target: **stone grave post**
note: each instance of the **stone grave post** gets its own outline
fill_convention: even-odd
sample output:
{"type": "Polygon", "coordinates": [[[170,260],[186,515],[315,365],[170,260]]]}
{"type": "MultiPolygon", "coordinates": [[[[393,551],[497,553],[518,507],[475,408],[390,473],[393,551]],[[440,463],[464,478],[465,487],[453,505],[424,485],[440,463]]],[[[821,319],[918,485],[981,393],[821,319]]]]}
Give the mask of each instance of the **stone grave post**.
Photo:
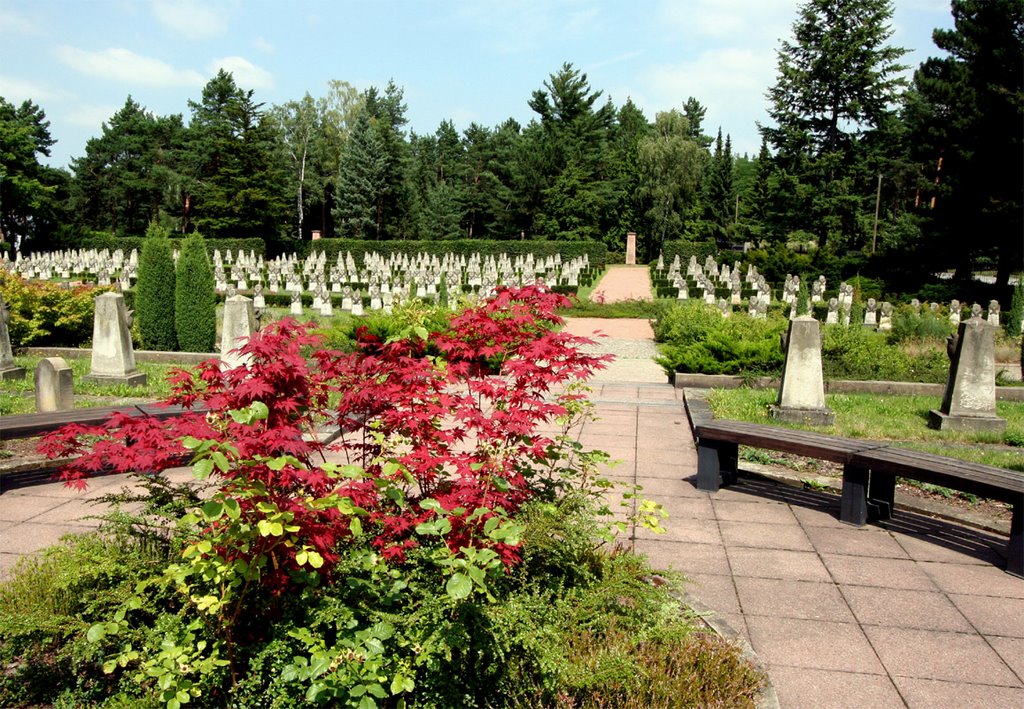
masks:
{"type": "Polygon", "coordinates": [[[785,360],[777,404],[771,407],[771,416],[776,420],[793,423],[803,423],[828,427],[834,423],[834,413],[825,405],[821,350],[821,335],[818,321],[812,317],[804,315],[790,321],[788,331],[784,338],[785,360]]]}
{"type": "Polygon", "coordinates": [[[961,304],[959,300],[953,299],[949,306],[949,322],[955,326],[959,325],[961,321],[961,304]]]}
{"type": "Polygon", "coordinates": [[[869,298],[865,307],[864,325],[873,328],[877,326],[877,315],[876,311],[877,307],[877,301],[873,298],[869,298]]]}
{"type": "Polygon", "coordinates": [[[932,429],[1000,433],[1005,430],[1006,420],[996,416],[995,355],[995,333],[997,328],[982,319],[980,306],[975,305],[972,309],[972,317],[958,325],[957,333],[949,338],[947,349],[951,361],[947,384],[941,408],[929,411],[929,425],[932,429]]]}
{"type": "Polygon", "coordinates": [[[989,303],[987,320],[989,324],[994,326],[999,327],[1000,323],[1000,305],[998,301],[993,299],[989,303]]]}
{"type": "Polygon", "coordinates": [[[74,409],[73,388],[73,374],[70,367],[62,357],[50,357],[41,359],[36,367],[34,375],[36,410],[41,413],[74,409]]]}
{"type": "Polygon", "coordinates": [[[107,292],[96,297],[94,301],[95,305],[93,338],[90,373],[84,379],[91,382],[106,384],[125,384],[131,386],[145,386],[148,376],[136,369],[130,331],[132,316],[125,306],[123,294],[107,292]]]}
{"type": "Polygon", "coordinates": [[[13,358],[13,350],[10,341],[8,325],[9,321],[9,308],[3,301],[2,294],[0,294],[0,381],[6,380],[25,379],[25,369],[15,365],[13,358]]]}
{"type": "Polygon", "coordinates": [[[828,309],[826,319],[826,324],[838,324],[839,320],[839,300],[834,297],[829,299],[828,304],[828,309]]]}
{"type": "Polygon", "coordinates": [[[225,300],[221,332],[221,338],[220,359],[224,368],[232,368],[242,365],[248,364],[250,358],[234,350],[244,345],[256,328],[255,308],[252,300],[242,295],[234,295],[225,300]]]}
{"type": "Polygon", "coordinates": [[[888,302],[882,302],[880,309],[880,316],[878,324],[878,331],[892,331],[892,318],[893,306],[888,302]]]}
{"type": "Polygon", "coordinates": [[[629,232],[627,235],[627,240],[625,261],[626,265],[636,265],[636,242],[637,236],[635,232],[629,232]]]}

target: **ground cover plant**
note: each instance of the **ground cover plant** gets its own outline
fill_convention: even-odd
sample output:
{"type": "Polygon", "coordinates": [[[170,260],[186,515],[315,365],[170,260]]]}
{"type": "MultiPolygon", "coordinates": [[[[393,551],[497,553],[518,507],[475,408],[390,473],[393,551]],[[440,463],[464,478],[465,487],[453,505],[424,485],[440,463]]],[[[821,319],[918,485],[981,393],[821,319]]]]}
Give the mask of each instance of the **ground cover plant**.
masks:
{"type": "MultiPolygon", "coordinates": [[[[69,427],[48,439],[50,455],[82,454],[63,474],[73,486],[102,471],[160,471],[189,459],[196,477],[213,483],[205,496],[144,476],[145,495],[122,497],[143,510],[114,515],[97,540],[70,543],[22,569],[0,592],[0,656],[9,670],[0,681],[0,703],[16,705],[199,706],[615,706],[750,705],[760,680],[731,647],[692,631],[672,590],[676,584],[606,543],[624,522],[608,521],[598,465],[607,458],[576,443],[573,426],[589,409],[577,382],[603,363],[575,347],[583,341],[558,330],[564,298],[539,287],[500,291],[494,298],[455,315],[437,332],[417,323],[386,339],[360,329],[353,353],[325,350],[313,328],[288,319],[265,326],[243,349],[249,364],[223,372],[215,362],[173,375],[172,403],[203,404],[210,413],[163,422],[116,417],[103,427],[69,427]],[[342,437],[328,448],[303,435],[330,417],[339,421],[342,437]],[[82,563],[99,546],[109,546],[113,561],[82,563]]],[[[638,522],[658,527],[658,507],[640,501],[638,522]]]]}

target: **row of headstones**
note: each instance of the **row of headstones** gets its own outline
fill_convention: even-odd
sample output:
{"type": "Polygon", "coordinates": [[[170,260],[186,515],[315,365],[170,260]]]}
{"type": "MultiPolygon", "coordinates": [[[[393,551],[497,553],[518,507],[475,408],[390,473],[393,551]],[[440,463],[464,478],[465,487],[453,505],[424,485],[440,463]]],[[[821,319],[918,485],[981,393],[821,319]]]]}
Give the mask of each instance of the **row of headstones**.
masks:
{"type": "MultiPolygon", "coordinates": [[[[701,299],[710,304],[716,305],[723,316],[728,317],[734,307],[742,304],[742,286],[744,279],[754,292],[748,300],[748,313],[751,317],[766,318],[772,292],[763,275],[757,272],[756,266],[749,265],[745,278],[740,277],[741,264],[736,260],[732,267],[724,263],[719,266],[712,256],[707,257],[703,266],[698,264],[696,256],[691,256],[686,271],[686,276],[694,280],[701,291],[701,299]],[[728,287],[731,293],[730,299],[715,297],[719,287],[728,287]]],[[[854,289],[850,283],[842,282],[837,296],[829,299],[825,323],[850,325],[854,289]]],[[[894,306],[887,302],[878,303],[873,297],[866,302],[863,325],[884,331],[891,330],[894,306]]],[[[782,289],[782,302],[790,306],[790,320],[796,318],[800,286],[800,277],[788,273],[782,289]]],[[[667,278],[678,290],[678,300],[689,300],[689,282],[680,272],[681,261],[677,254],[668,270],[667,278]]],[[[827,281],[821,274],[810,286],[810,303],[823,302],[827,281]]],[[[962,320],[963,308],[959,300],[953,299],[949,305],[949,320],[955,327],[962,320]]],[[[990,324],[999,326],[1001,309],[998,301],[992,299],[985,316],[990,324]]],[[[970,311],[973,318],[982,312],[980,304],[973,304],[970,311]]],[[[915,312],[921,312],[922,303],[914,298],[910,303],[915,312]]],[[[940,304],[933,302],[928,306],[931,312],[938,314],[940,304]]],[[[664,271],[664,258],[660,256],[655,268],[664,271]]]]}
{"type": "MultiPolygon", "coordinates": [[[[1006,420],[997,416],[996,407],[995,327],[980,316],[979,307],[970,319],[959,323],[949,348],[950,369],[941,406],[929,413],[929,427],[941,430],[979,431],[998,433],[1005,429],[1006,420]]],[[[784,342],[785,358],[776,406],[772,407],[772,416],[780,421],[829,425],[834,421],[834,414],[825,404],[821,346],[821,334],[818,321],[808,315],[791,320],[784,342]]]]}

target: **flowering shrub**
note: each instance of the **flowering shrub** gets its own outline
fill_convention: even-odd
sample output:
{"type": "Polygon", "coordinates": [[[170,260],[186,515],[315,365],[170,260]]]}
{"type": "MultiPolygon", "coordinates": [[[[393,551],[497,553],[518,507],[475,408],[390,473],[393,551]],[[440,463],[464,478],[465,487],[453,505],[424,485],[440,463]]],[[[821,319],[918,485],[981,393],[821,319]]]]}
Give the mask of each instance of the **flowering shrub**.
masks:
{"type": "MultiPolygon", "coordinates": [[[[141,654],[127,642],[106,661],[105,670],[136,667],[139,681],[155,678],[168,707],[199,696],[198,677],[228,665],[237,681],[237,647],[243,624],[252,624],[257,589],[262,597],[298,592],[350,576],[354,567],[400,590],[408,582],[386,570],[414,562],[443,581],[446,594],[454,603],[478,594],[491,599],[492,585],[521,560],[521,526],[514,517],[527,501],[553,501],[560,489],[586,487],[595,466],[567,433],[584,404],[575,384],[603,365],[604,358],[583,354],[576,346],[588,341],[557,330],[566,299],[539,286],[502,290],[492,298],[453,317],[447,329],[432,333],[416,326],[407,337],[385,341],[362,331],[356,352],[345,354],[321,349],[311,326],[288,319],[267,326],[240,349],[249,363],[224,371],[216,360],[174,375],[171,403],[187,406],[192,412],[163,422],[142,418],[114,417],[104,426],[69,426],[47,437],[41,449],[53,456],[81,456],[61,473],[69,485],[82,487],[89,476],[102,472],[159,471],[179,464],[191,454],[196,477],[222,481],[213,497],[178,522],[182,558],[142,587],[174,591],[199,619],[166,636],[159,650],[141,654]],[[310,433],[334,419],[342,434],[331,446],[322,446],[310,433]],[[204,627],[211,637],[198,640],[204,627]]],[[[407,665],[388,663],[377,650],[393,630],[354,627],[341,645],[362,659],[355,668],[320,662],[332,652],[317,638],[300,634],[310,658],[287,669],[288,677],[308,680],[317,701],[404,693],[413,685],[407,665]],[[339,678],[345,675],[391,677],[390,685],[371,682],[350,697],[351,681],[339,678]]],[[[101,643],[128,632],[145,603],[142,595],[129,599],[116,618],[90,627],[90,639],[101,643]]]]}

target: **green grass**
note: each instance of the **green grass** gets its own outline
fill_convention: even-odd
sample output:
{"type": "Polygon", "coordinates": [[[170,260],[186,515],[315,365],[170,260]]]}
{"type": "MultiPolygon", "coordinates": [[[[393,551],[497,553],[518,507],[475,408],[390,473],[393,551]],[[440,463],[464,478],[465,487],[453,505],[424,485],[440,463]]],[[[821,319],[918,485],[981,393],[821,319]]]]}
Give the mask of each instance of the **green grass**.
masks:
{"type": "Polygon", "coordinates": [[[580,299],[572,307],[560,310],[559,313],[564,317],[617,318],[655,319],[664,301],[629,300],[610,303],[597,303],[580,299]]]}
{"type": "MultiPolygon", "coordinates": [[[[1004,434],[989,434],[934,430],[928,427],[928,411],[939,407],[941,403],[937,398],[925,396],[896,396],[872,394],[833,394],[826,396],[826,403],[836,414],[835,425],[829,428],[789,425],[787,427],[821,431],[844,437],[896,441],[910,448],[1005,468],[1024,471],[1024,450],[1016,446],[1024,439],[1024,402],[998,401],[996,407],[998,415],[1008,421],[1004,434]]],[[[768,407],[776,402],[777,394],[774,390],[735,389],[711,391],[708,400],[716,417],[759,423],[776,424],[769,416],[768,407]]]]}
{"type": "MultiPolygon", "coordinates": [[[[171,391],[166,379],[170,371],[176,367],[186,368],[190,365],[137,362],[137,369],[147,374],[148,378],[146,386],[134,387],[123,385],[102,385],[82,380],[89,372],[92,364],[89,357],[77,358],[64,358],[73,371],[73,384],[77,407],[92,407],[116,404],[112,399],[137,399],[154,400],[166,398],[171,391]]],[[[7,380],[0,383],[0,414],[14,414],[31,413],[35,411],[34,388],[34,371],[41,357],[33,356],[15,356],[15,365],[26,368],[26,377],[21,380],[7,380]]]]}

